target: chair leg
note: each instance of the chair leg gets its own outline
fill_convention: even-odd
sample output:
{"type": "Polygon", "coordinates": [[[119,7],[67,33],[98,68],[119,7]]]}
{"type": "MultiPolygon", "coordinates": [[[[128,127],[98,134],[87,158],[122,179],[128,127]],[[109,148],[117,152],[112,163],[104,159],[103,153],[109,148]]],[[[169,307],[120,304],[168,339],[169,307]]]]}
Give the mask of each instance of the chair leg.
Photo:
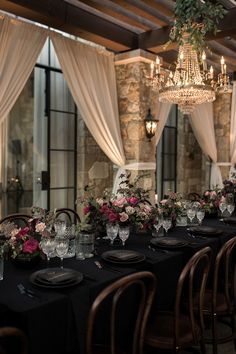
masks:
{"type": "Polygon", "coordinates": [[[231,323],[232,333],[233,339],[235,350],[236,352],[236,332],[235,317],[235,313],[233,312],[231,316],[231,323]]]}
{"type": "Polygon", "coordinates": [[[218,353],[217,346],[217,318],[216,313],[213,314],[212,329],[212,338],[213,350],[213,354],[217,354],[218,353]]]}

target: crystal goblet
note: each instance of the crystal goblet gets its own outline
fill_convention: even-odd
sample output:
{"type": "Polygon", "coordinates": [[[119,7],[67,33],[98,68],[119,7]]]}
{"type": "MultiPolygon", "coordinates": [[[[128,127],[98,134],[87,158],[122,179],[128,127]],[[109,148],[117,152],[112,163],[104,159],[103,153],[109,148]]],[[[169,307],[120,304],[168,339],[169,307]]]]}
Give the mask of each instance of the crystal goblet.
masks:
{"type": "Polygon", "coordinates": [[[116,223],[109,223],[107,224],[106,225],[106,231],[107,235],[111,242],[110,243],[112,246],[114,242],[114,241],[118,234],[119,229],[119,225],[116,223]]]}

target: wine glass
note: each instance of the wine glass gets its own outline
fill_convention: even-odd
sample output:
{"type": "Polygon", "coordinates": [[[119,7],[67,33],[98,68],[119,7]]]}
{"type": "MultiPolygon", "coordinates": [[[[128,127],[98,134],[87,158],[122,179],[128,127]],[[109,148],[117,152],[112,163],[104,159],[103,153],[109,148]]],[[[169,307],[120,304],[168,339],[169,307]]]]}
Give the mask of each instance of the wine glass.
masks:
{"type": "Polygon", "coordinates": [[[172,225],[172,219],[170,218],[164,218],[163,223],[163,229],[164,227],[166,234],[171,227],[172,225]]]}
{"type": "Polygon", "coordinates": [[[55,239],[52,237],[44,237],[41,239],[40,246],[42,250],[44,254],[45,253],[47,257],[47,261],[49,265],[50,258],[52,255],[55,249],[55,239]]]}
{"type": "Polygon", "coordinates": [[[225,202],[221,202],[219,205],[219,210],[220,208],[222,219],[223,217],[224,212],[227,208],[227,204],[225,202]]]}
{"type": "Polygon", "coordinates": [[[119,225],[116,223],[107,223],[106,226],[106,231],[107,235],[111,242],[110,243],[112,246],[114,242],[114,241],[118,234],[119,229],[119,225]]]}
{"type": "Polygon", "coordinates": [[[63,220],[57,219],[59,220],[55,220],[54,224],[54,228],[57,235],[57,236],[61,236],[65,233],[66,227],[66,222],[63,220]]]}
{"type": "Polygon", "coordinates": [[[192,223],[194,218],[196,215],[196,210],[192,209],[194,208],[190,208],[188,209],[187,210],[187,215],[190,220],[190,223],[192,223]]]}
{"type": "Polygon", "coordinates": [[[230,217],[235,209],[235,204],[231,203],[229,204],[227,204],[227,211],[228,211],[230,215],[230,217]]]}
{"type": "Polygon", "coordinates": [[[198,210],[196,214],[198,221],[199,219],[199,224],[201,225],[203,220],[205,216],[205,211],[203,210],[198,210]]]}
{"type": "Polygon", "coordinates": [[[57,237],[56,242],[55,248],[57,256],[60,257],[61,262],[61,266],[59,267],[63,268],[63,259],[66,254],[67,254],[69,246],[69,240],[67,238],[63,238],[57,237]]]}
{"type": "Polygon", "coordinates": [[[119,238],[121,239],[123,247],[124,245],[125,247],[125,241],[128,239],[130,231],[130,227],[128,226],[120,226],[119,229],[118,234],[119,232],[119,238]]]}
{"type": "Polygon", "coordinates": [[[160,229],[163,225],[163,216],[158,216],[155,221],[153,225],[156,231],[157,236],[160,229]]]}

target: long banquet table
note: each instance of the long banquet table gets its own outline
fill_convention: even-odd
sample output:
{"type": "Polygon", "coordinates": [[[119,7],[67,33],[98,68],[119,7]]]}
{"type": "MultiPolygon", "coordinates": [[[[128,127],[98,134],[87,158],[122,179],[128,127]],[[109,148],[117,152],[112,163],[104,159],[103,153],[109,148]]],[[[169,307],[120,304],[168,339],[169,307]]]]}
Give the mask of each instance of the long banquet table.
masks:
{"type": "MultiPolygon", "coordinates": [[[[157,276],[157,291],[152,311],[159,309],[168,309],[173,305],[177,280],[182,268],[188,259],[200,248],[209,245],[215,254],[221,245],[236,234],[236,225],[226,225],[215,219],[205,219],[203,225],[215,226],[223,231],[221,235],[216,237],[192,238],[188,235],[186,227],[177,227],[169,231],[168,237],[176,237],[188,241],[187,245],[181,248],[168,250],[160,249],[153,250],[148,247],[151,236],[147,234],[132,234],[126,243],[125,248],[142,252],[146,257],[145,261],[127,266],[112,265],[112,269],[107,268],[97,269],[94,260],[101,260],[101,253],[109,249],[117,249],[122,248],[118,243],[112,247],[102,239],[98,242],[97,248],[98,254],[94,257],[86,260],[64,259],[64,267],[78,270],[84,274],[84,280],[77,285],[66,289],[46,289],[33,286],[29,280],[30,273],[48,266],[44,260],[35,268],[30,270],[18,268],[10,261],[5,262],[4,280],[0,282],[0,325],[11,325],[16,326],[24,330],[28,337],[29,341],[30,354],[53,353],[61,354],[84,353],[87,316],[91,305],[96,296],[105,286],[121,277],[140,270],[149,270],[157,276]],[[25,287],[33,290],[36,296],[32,298],[20,293],[17,286],[21,282],[25,287]]],[[[52,267],[59,266],[59,259],[55,258],[50,261],[52,267]]]]}

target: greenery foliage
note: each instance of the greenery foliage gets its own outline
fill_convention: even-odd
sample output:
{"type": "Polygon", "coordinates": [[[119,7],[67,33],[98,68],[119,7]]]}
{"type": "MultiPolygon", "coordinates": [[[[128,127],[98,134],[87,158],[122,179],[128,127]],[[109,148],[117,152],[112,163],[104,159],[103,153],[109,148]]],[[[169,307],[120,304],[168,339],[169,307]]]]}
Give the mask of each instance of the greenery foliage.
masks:
{"type": "Polygon", "coordinates": [[[225,15],[228,11],[217,1],[213,2],[209,0],[176,0],[175,11],[175,23],[171,30],[170,35],[171,41],[176,41],[179,45],[183,45],[183,33],[188,33],[188,42],[194,46],[197,51],[201,52],[205,46],[205,36],[209,33],[216,34],[218,30],[217,27],[220,21],[225,15]]]}

